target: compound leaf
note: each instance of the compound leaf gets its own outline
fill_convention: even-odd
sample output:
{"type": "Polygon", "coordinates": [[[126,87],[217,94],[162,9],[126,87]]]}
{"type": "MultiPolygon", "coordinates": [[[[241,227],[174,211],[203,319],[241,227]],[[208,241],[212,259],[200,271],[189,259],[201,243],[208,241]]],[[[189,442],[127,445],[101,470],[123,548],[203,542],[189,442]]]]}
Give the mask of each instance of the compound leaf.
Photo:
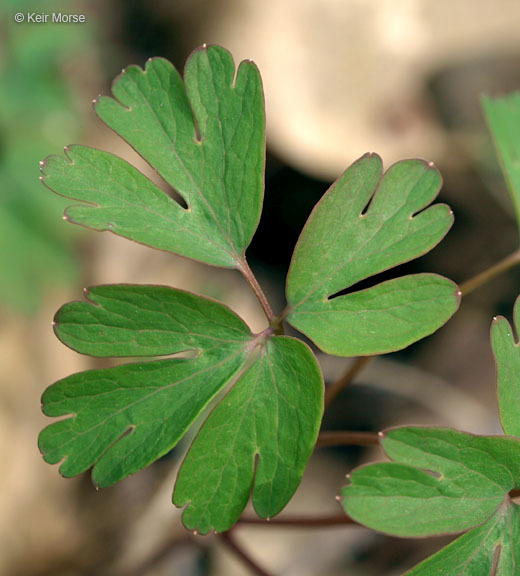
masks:
{"type": "Polygon", "coordinates": [[[287,280],[288,321],[327,353],[344,356],[379,354],[400,349],[432,333],[445,323],[458,308],[459,294],[457,286],[447,279],[434,274],[420,274],[394,279],[364,290],[342,295],[337,294],[374,275],[424,254],[433,248],[444,236],[452,225],[453,217],[449,208],[442,203],[426,208],[437,195],[441,184],[440,174],[434,166],[419,160],[407,160],[396,163],[383,176],[381,157],[369,153],[356,161],[334,184],[315,207],[302,231],[294,252],[287,280]]]}
{"type": "MultiPolygon", "coordinates": [[[[504,317],[498,317],[493,320],[491,335],[492,346],[496,361],[498,398],[500,417],[504,433],[520,437],[520,383],[519,379],[520,369],[520,348],[516,341],[512,327],[504,317]]],[[[514,322],[517,333],[520,326],[520,298],[515,302],[514,315],[514,322]]]]}
{"type": "Polygon", "coordinates": [[[174,505],[187,506],[182,517],[186,527],[205,533],[212,529],[219,531],[228,530],[241,514],[249,498],[253,482],[252,499],[256,512],[263,518],[272,517],[282,510],[299,484],[304,468],[316,441],[323,409],[323,384],[320,370],[312,353],[303,342],[287,337],[281,336],[269,339],[256,358],[231,391],[212,413],[200,431],[189,452],[179,473],[173,497],[174,505]]]}
{"type": "Polygon", "coordinates": [[[109,153],[82,146],[74,146],[66,148],[66,158],[51,155],[42,165],[44,184],[57,193],[84,203],[67,209],[66,219],[97,230],[106,230],[153,247],[173,252],[214,265],[237,268],[243,264],[244,253],[257,227],[262,206],[265,153],[265,124],[262,86],[258,68],[250,61],[243,61],[236,72],[231,55],[223,47],[205,46],[194,52],[187,62],[183,82],[179,74],[169,62],[160,58],[149,59],[144,70],[131,65],[116,79],[112,87],[113,98],[101,97],[94,107],[102,120],[136,149],[170,187],[176,190],[186,202],[187,210],[128,163],[109,153]]]}
{"type": "Polygon", "coordinates": [[[254,476],[253,503],[261,517],[273,516],[282,510],[297,488],[317,437],[323,409],[323,383],[319,367],[312,353],[303,342],[284,336],[252,335],[246,324],[223,304],[190,293],[161,286],[112,285],[93,287],[86,292],[89,302],[72,302],[62,307],[56,315],[55,333],[65,344],[79,352],[99,356],[164,356],[192,350],[195,358],[178,357],[126,364],[102,370],[93,370],[71,375],[48,388],[41,399],[45,415],[65,418],[45,428],[39,436],[39,445],[47,463],[61,463],[60,472],[69,478],[93,467],[92,480],[100,487],[109,486],[153,462],[173,448],[206,406],[230,382],[235,384],[208,418],[182,466],[173,501],[179,507],[189,503],[184,515],[185,524],[202,532],[228,529],[238,519],[248,500],[254,476]]]}
{"type": "Polygon", "coordinates": [[[501,98],[495,98],[483,97],[482,103],[489,127],[500,162],[513,203],[518,223],[520,227],[520,97],[520,92],[515,92],[501,98]]]}
{"type": "Polygon", "coordinates": [[[520,486],[520,442],[517,438],[475,436],[450,429],[409,427],[390,430],[383,435],[381,443],[386,453],[393,461],[364,466],[355,470],[351,476],[351,482],[342,491],[344,509],[355,520],[376,530],[403,537],[424,536],[462,531],[480,524],[492,516],[507,496],[509,491],[520,486]]]}

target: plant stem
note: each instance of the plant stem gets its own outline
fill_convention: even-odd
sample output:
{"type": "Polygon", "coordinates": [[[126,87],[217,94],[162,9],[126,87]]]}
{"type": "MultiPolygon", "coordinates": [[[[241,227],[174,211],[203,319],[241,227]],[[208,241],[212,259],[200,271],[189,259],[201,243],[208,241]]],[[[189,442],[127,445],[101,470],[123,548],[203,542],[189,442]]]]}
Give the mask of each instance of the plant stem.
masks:
{"type": "Polygon", "coordinates": [[[274,323],[275,319],[275,316],[271,307],[260,285],[244,257],[241,265],[239,269],[255,294],[268,320],[270,325],[274,323]]]}
{"type": "Polygon", "coordinates": [[[462,296],[466,296],[473,291],[496,277],[502,273],[514,267],[515,265],[520,264],[520,249],[519,249],[482,272],[460,284],[460,288],[462,296]]]}
{"type": "Polygon", "coordinates": [[[323,447],[347,445],[368,446],[379,445],[379,438],[378,433],[354,431],[326,431],[320,433],[316,445],[318,447],[323,447]]]}
{"type": "Polygon", "coordinates": [[[326,410],[333,400],[339,395],[341,391],[349,385],[360,370],[370,362],[375,357],[371,356],[364,356],[362,357],[358,357],[354,362],[344,373],[340,378],[327,387],[325,395],[324,406],[326,410]]]}
{"type": "Polygon", "coordinates": [[[334,514],[334,515],[310,517],[302,516],[288,516],[266,520],[260,518],[250,517],[243,517],[238,520],[237,525],[257,525],[266,527],[270,526],[277,527],[313,528],[324,527],[329,527],[345,525],[358,525],[353,519],[344,514],[334,514]]]}
{"type": "Polygon", "coordinates": [[[259,576],[270,576],[270,574],[257,564],[242,548],[231,535],[229,531],[221,533],[218,535],[222,543],[242,561],[251,571],[253,573],[259,576]]]}

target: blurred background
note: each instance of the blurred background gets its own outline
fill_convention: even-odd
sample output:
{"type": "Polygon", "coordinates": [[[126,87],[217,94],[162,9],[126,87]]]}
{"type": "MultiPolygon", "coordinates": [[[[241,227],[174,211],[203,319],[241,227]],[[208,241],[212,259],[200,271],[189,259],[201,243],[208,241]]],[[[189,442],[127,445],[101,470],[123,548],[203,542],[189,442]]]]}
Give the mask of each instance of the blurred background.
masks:
{"type": "MultiPolygon", "coordinates": [[[[61,220],[65,202],[39,184],[39,161],[70,143],[82,143],[117,153],[147,171],[142,161],[94,115],[90,101],[100,93],[109,94],[111,79],[129,64],[143,65],[149,56],[166,56],[180,71],[189,53],[203,42],[222,44],[236,59],[253,58],[262,72],[266,97],[268,146],[265,205],[260,227],[249,251],[250,262],[278,312],[283,308],[284,278],[296,238],[313,205],[351,162],[367,151],[379,152],[387,166],[398,159],[418,156],[435,162],[445,177],[440,199],[452,206],[456,222],[447,239],[428,256],[399,268],[399,273],[434,271],[462,282],[516,249],[519,232],[480,109],[480,94],[499,95],[520,87],[520,4],[515,0],[371,0],[87,0],[59,1],[15,0],[0,4],[0,576],[159,575],[247,575],[247,568],[214,537],[188,537],[170,498],[181,450],[110,489],[95,493],[88,475],[67,481],[41,459],[36,443],[39,430],[49,422],[40,414],[40,393],[56,379],[98,364],[65,348],[54,337],[51,326],[53,314],[64,301],[82,298],[82,288],[91,284],[129,282],[170,284],[224,300],[257,330],[264,328],[261,310],[238,273],[214,269],[134,244],[109,234],[79,229],[61,220]],[[85,14],[84,24],[15,23],[15,12],[85,14]]],[[[440,424],[478,433],[499,433],[489,326],[494,314],[510,315],[520,287],[520,271],[512,270],[467,297],[455,317],[436,334],[402,352],[373,360],[326,414],[323,428],[376,431],[396,424],[440,424]]],[[[445,537],[423,541],[390,538],[351,526],[312,530],[241,526],[234,531],[235,538],[271,575],[399,575],[448,541],[445,537]]],[[[339,512],[335,497],[353,466],[382,456],[376,449],[318,449],[286,513],[307,515],[339,512]]],[[[318,355],[328,383],[349,367],[349,361],[318,355]]]]}

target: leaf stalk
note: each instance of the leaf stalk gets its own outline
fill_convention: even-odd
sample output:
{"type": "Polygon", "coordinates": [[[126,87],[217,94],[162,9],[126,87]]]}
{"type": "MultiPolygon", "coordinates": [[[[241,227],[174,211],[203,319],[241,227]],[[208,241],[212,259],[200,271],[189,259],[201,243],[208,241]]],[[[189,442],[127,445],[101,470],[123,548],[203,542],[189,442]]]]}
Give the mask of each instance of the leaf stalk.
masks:
{"type": "Polygon", "coordinates": [[[349,385],[355,377],[375,356],[363,356],[357,358],[352,365],[350,365],[344,373],[340,377],[340,378],[327,387],[324,402],[325,410],[329,407],[332,402],[341,392],[345,388],[349,385]]]}
{"type": "Polygon", "coordinates": [[[470,293],[493,279],[502,273],[512,268],[520,263],[520,248],[514,252],[490,267],[471,278],[461,283],[460,288],[462,296],[466,296],[470,293]]]}
{"type": "Polygon", "coordinates": [[[242,274],[250,286],[258,300],[268,320],[270,325],[272,325],[276,322],[276,318],[264,292],[254,274],[248,264],[246,259],[244,258],[239,267],[239,270],[242,274]]]}

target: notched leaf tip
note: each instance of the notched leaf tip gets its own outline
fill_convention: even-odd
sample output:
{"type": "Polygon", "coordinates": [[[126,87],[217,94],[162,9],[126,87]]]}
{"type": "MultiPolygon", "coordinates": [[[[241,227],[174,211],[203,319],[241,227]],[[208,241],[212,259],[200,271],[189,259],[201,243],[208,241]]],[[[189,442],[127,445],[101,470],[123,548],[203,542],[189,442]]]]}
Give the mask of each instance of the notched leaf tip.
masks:
{"type": "MultiPolygon", "coordinates": [[[[69,155],[69,153],[74,146],[75,145],[71,144],[64,147],[64,155],[68,163],[72,166],[74,165],[74,162],[69,155]]],[[[44,161],[47,162],[48,158],[44,161]]]]}
{"type": "Polygon", "coordinates": [[[351,167],[356,165],[364,160],[368,159],[372,159],[377,160],[383,165],[383,161],[381,157],[377,152],[371,151],[365,153],[354,161],[345,171],[345,172],[351,168],[351,167]]]}

